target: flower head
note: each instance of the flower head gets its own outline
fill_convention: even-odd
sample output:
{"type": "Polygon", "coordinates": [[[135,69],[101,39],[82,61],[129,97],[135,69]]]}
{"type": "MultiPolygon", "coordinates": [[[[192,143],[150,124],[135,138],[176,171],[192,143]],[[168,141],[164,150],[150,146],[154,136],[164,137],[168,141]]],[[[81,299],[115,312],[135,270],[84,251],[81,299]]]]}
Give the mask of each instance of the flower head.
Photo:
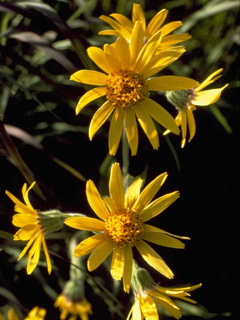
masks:
{"type": "Polygon", "coordinates": [[[215,89],[203,90],[205,87],[214,82],[219,78],[221,73],[223,69],[219,69],[214,72],[201,83],[200,85],[193,89],[176,91],[171,91],[167,93],[167,97],[170,102],[177,108],[178,114],[175,120],[177,125],[181,127],[182,135],[182,139],[181,146],[184,147],[186,142],[187,128],[188,126],[189,130],[189,143],[195,135],[196,128],[195,121],[193,115],[193,111],[196,110],[196,106],[201,106],[201,107],[210,105],[216,102],[220,97],[222,91],[229,85],[227,84],[220,88],[215,89]]]}
{"type": "Polygon", "coordinates": [[[28,262],[27,267],[27,274],[31,274],[37,266],[40,256],[41,246],[43,246],[44,253],[46,258],[47,265],[47,269],[49,274],[51,273],[51,263],[45,239],[45,235],[49,232],[55,231],[61,228],[63,224],[63,219],[58,211],[55,210],[47,212],[40,212],[34,209],[31,204],[29,200],[28,194],[30,190],[34,187],[35,183],[34,181],[27,190],[27,183],[24,184],[22,190],[23,197],[25,204],[19,200],[12,194],[7,190],[6,193],[11,200],[15,203],[15,209],[16,213],[13,217],[13,225],[20,228],[14,235],[14,241],[29,241],[25,247],[20,254],[18,260],[20,260],[26,253],[28,250],[27,259],[28,262]]]}
{"type": "Polygon", "coordinates": [[[85,217],[74,217],[66,219],[65,223],[73,228],[95,232],[96,234],[80,242],[75,249],[75,256],[78,257],[91,253],[87,263],[89,272],[95,269],[113,252],[111,264],[111,275],[116,280],[123,280],[124,291],[129,292],[132,272],[133,253],[132,248],[136,247],[139,252],[147,263],[168,278],[172,278],[173,274],[171,270],[160,256],[146,241],[160,245],[173,248],[184,248],[184,244],[176,238],[186,239],[190,238],[176,236],[165,231],[145,223],[147,221],[158,215],[176,200],[180,196],[177,191],[167,194],[152,201],[154,197],[166,179],[167,173],[161,174],[150,183],[140,192],[141,187],[143,180],[139,178],[130,185],[125,192],[121,170],[118,163],[113,163],[111,170],[109,184],[109,190],[110,196],[103,199],[100,195],[93,181],[89,180],[86,186],[86,193],[88,201],[91,207],[100,219],[85,217]]]}
{"type": "Polygon", "coordinates": [[[162,39],[159,45],[158,52],[165,50],[175,44],[182,42],[191,38],[190,34],[176,34],[170,35],[171,32],[178,28],[182,25],[182,21],[176,21],[163,25],[165,21],[168,14],[168,10],[163,9],[156,14],[151,20],[147,26],[146,21],[142,8],[140,4],[134,3],[132,11],[132,21],[128,19],[128,18],[121,14],[114,13],[110,15],[112,17],[108,17],[104,15],[100,16],[100,20],[101,19],[110,25],[114,29],[100,31],[99,34],[102,35],[106,35],[121,36],[130,42],[132,32],[136,21],[140,21],[142,24],[144,35],[145,41],[149,40],[156,32],[160,31],[162,35],[162,39]]]}
{"type": "Polygon", "coordinates": [[[89,129],[89,137],[91,141],[93,136],[112,114],[109,135],[109,153],[115,156],[122,133],[123,123],[125,128],[132,155],[137,154],[138,140],[138,131],[136,119],[138,119],[140,125],[147,136],[154,149],[159,148],[159,141],[157,131],[152,118],[165,128],[177,134],[180,132],[172,116],[161,106],[149,97],[151,91],[159,91],[180,90],[192,88],[197,86],[198,82],[185,77],[171,76],[166,76],[151,78],[150,77],[160,71],[178,58],[183,53],[184,49],[174,50],[168,50],[155,54],[161,40],[161,33],[157,31],[144,45],[144,33],[142,27],[141,22],[137,21],[134,25],[129,44],[122,36],[118,38],[114,44],[105,44],[103,50],[96,47],[90,47],[87,51],[89,57],[105,72],[101,72],[90,70],[81,70],[76,72],[71,76],[71,80],[82,83],[98,86],[85,93],[78,102],[76,109],[77,114],[89,103],[102,96],[106,96],[107,100],[97,111],[92,118],[89,129]]]}
{"type": "Polygon", "coordinates": [[[153,280],[148,271],[142,268],[135,268],[132,279],[132,287],[134,294],[135,301],[132,307],[128,316],[127,320],[144,320],[142,319],[151,320],[159,320],[158,311],[157,305],[159,304],[169,313],[175,318],[177,319],[181,318],[181,311],[179,307],[175,304],[172,298],[176,298],[184,300],[190,303],[195,304],[196,302],[190,298],[190,294],[188,293],[199,288],[203,284],[200,284],[193,286],[177,288],[168,288],[157,285],[153,280]]]}
{"type": "Polygon", "coordinates": [[[63,294],[60,294],[55,302],[54,306],[59,308],[61,312],[60,318],[61,320],[65,320],[70,313],[71,317],[68,319],[71,320],[75,320],[79,317],[82,320],[87,320],[89,319],[88,315],[93,313],[92,312],[91,305],[85,298],[79,300],[73,301],[70,298],[63,294]]]}

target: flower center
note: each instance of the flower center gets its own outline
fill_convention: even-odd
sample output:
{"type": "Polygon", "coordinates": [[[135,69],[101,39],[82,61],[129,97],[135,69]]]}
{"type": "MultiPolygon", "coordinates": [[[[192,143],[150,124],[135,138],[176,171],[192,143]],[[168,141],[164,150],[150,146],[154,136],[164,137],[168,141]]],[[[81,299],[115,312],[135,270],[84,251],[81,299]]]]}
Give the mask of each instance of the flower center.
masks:
{"type": "Polygon", "coordinates": [[[143,233],[143,224],[136,212],[130,209],[124,209],[120,211],[122,212],[117,212],[111,213],[106,221],[104,230],[111,240],[121,247],[128,246],[133,246],[142,239],[143,233]]]}
{"type": "Polygon", "coordinates": [[[128,109],[132,107],[142,100],[149,96],[149,93],[145,82],[141,73],[129,70],[120,70],[119,74],[109,74],[106,84],[107,92],[107,97],[108,101],[111,101],[113,105],[122,109],[128,109]]]}

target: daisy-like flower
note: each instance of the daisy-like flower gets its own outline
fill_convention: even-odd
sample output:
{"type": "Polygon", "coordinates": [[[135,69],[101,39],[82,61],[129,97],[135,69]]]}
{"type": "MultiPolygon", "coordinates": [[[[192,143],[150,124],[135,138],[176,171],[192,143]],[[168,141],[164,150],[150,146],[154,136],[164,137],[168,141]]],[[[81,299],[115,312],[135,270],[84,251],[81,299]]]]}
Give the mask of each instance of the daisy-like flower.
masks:
{"type": "MultiPolygon", "coordinates": [[[[32,309],[24,320],[43,320],[45,319],[46,311],[44,308],[40,308],[36,306],[32,309]]],[[[11,308],[10,310],[9,308],[7,320],[20,320],[17,314],[13,308],[11,308]]],[[[5,320],[3,316],[0,313],[0,320],[5,320]]]]}
{"type": "Polygon", "coordinates": [[[174,76],[150,77],[158,72],[174,61],[182,54],[184,50],[167,50],[158,54],[155,54],[161,40],[161,33],[157,32],[144,45],[144,34],[141,21],[137,21],[134,25],[129,44],[123,37],[119,37],[114,44],[105,44],[103,50],[97,47],[90,47],[87,51],[89,57],[105,72],[101,72],[90,70],[81,70],[74,73],[70,79],[78,82],[97,86],[86,93],[82,96],[77,105],[76,110],[77,114],[89,103],[102,96],[106,96],[107,100],[97,111],[92,118],[89,129],[89,137],[91,141],[96,132],[105,122],[112,113],[112,116],[109,133],[109,153],[115,156],[122,133],[123,124],[125,128],[132,155],[137,154],[138,140],[138,131],[136,119],[138,119],[140,125],[147,136],[154,149],[158,149],[159,145],[158,134],[152,118],[165,128],[177,134],[179,130],[172,116],[161,106],[153,100],[149,98],[150,91],[158,91],[181,90],[192,88],[197,86],[198,82],[185,77],[174,76]]]}
{"type": "Polygon", "coordinates": [[[88,201],[91,207],[100,219],[85,217],[74,217],[65,220],[65,224],[71,227],[82,230],[95,232],[98,233],[84,240],[77,245],[74,252],[75,256],[78,257],[91,253],[87,263],[88,270],[93,271],[113,252],[111,264],[111,275],[116,280],[121,280],[123,277],[123,286],[125,291],[129,293],[132,271],[133,255],[132,248],[135,246],[143,258],[149,265],[168,278],[173,278],[173,273],[161,257],[146,241],[160,245],[173,248],[184,248],[184,244],[176,238],[190,239],[186,237],[180,237],[169,233],[163,230],[145,223],[147,221],[158,215],[176,200],[179,196],[178,190],[167,194],[152,201],[154,197],[166,179],[167,173],[161,174],[150,183],[140,192],[140,190],[143,180],[139,178],[129,186],[125,193],[121,170],[118,163],[114,163],[111,168],[109,184],[109,189],[110,197],[102,198],[99,193],[93,181],[89,180],[86,185],[86,193],[88,201]]]}
{"type": "Polygon", "coordinates": [[[79,317],[82,320],[87,320],[89,319],[89,315],[93,313],[92,312],[91,304],[84,298],[78,301],[73,301],[69,298],[63,294],[60,294],[55,302],[54,306],[59,308],[61,312],[60,318],[61,320],[65,320],[70,313],[71,317],[68,319],[71,320],[75,320],[79,317]]]}
{"type": "Polygon", "coordinates": [[[144,320],[142,319],[151,320],[159,320],[158,312],[157,307],[159,303],[168,313],[170,313],[174,318],[178,319],[182,317],[181,310],[174,302],[171,298],[177,298],[188,302],[194,304],[197,302],[190,298],[190,294],[188,292],[195,290],[202,286],[199,283],[198,285],[186,287],[178,288],[169,288],[163,287],[156,285],[151,288],[144,290],[140,290],[134,293],[135,301],[132,307],[128,316],[127,320],[144,320]]]}
{"type": "Polygon", "coordinates": [[[28,250],[27,258],[26,258],[28,262],[27,267],[27,274],[31,274],[37,266],[40,256],[41,247],[42,245],[45,255],[47,264],[47,268],[49,275],[51,272],[51,263],[45,239],[45,235],[48,230],[44,229],[42,222],[43,220],[42,218],[43,214],[34,209],[30,203],[28,194],[35,184],[34,181],[27,190],[27,183],[24,184],[22,190],[23,197],[25,204],[19,200],[12,194],[8,191],[5,192],[11,200],[15,203],[15,209],[16,213],[13,217],[13,225],[20,228],[14,235],[14,241],[29,241],[25,247],[20,254],[18,260],[20,260],[26,253],[28,250]]]}
{"type": "MultiPolygon", "coordinates": [[[[220,73],[224,70],[221,68],[214,72],[201,83],[200,85],[193,89],[176,91],[171,91],[167,93],[167,99],[178,109],[178,114],[175,120],[177,125],[177,126],[181,127],[182,135],[182,140],[181,145],[182,149],[185,146],[187,133],[187,127],[189,130],[189,138],[188,142],[190,142],[194,136],[196,131],[196,127],[194,118],[193,111],[196,110],[196,106],[204,107],[212,104],[218,101],[221,95],[221,92],[229,85],[227,84],[220,88],[206,90],[202,90],[210,84],[216,81],[221,76],[220,73]]],[[[168,129],[165,134],[169,132],[168,129]]]]}
{"type": "Polygon", "coordinates": [[[162,35],[162,39],[158,49],[158,53],[161,50],[165,50],[175,44],[182,42],[191,38],[191,37],[188,33],[182,34],[174,34],[170,35],[170,33],[178,28],[182,25],[182,21],[176,21],[163,25],[165,21],[168,14],[168,10],[163,9],[156,14],[151,20],[147,26],[145,16],[140,4],[134,3],[132,11],[132,21],[128,19],[128,18],[121,14],[113,13],[108,17],[104,15],[100,16],[100,20],[101,19],[110,25],[114,29],[100,31],[99,34],[102,35],[107,35],[120,36],[124,37],[128,41],[130,41],[135,21],[141,21],[142,23],[145,41],[149,40],[156,32],[160,31],[162,35]]]}

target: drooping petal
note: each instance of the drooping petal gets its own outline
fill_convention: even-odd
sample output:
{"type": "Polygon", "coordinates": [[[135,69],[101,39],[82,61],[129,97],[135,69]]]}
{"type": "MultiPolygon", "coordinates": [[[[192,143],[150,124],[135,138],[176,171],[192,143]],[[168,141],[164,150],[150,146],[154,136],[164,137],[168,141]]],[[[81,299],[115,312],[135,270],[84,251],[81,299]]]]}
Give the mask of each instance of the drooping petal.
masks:
{"type": "Polygon", "coordinates": [[[88,104],[94,100],[95,100],[105,95],[106,95],[106,88],[105,86],[103,87],[98,87],[90,90],[85,93],[80,99],[76,107],[76,114],[80,113],[81,110],[88,104]]]}
{"type": "Polygon", "coordinates": [[[111,273],[112,277],[116,280],[121,280],[123,274],[125,262],[125,248],[123,247],[115,246],[113,250],[113,252],[111,264],[111,273]]]}
{"type": "Polygon", "coordinates": [[[122,175],[119,163],[114,163],[111,168],[111,170],[109,182],[109,192],[111,197],[114,201],[119,209],[123,208],[124,206],[124,188],[122,175]]]}
{"type": "Polygon", "coordinates": [[[173,317],[177,319],[181,318],[182,314],[181,315],[180,309],[170,298],[159,293],[154,293],[153,297],[154,296],[156,300],[156,301],[160,303],[165,310],[170,313],[173,317]]]}
{"type": "Polygon", "coordinates": [[[175,200],[179,198],[179,192],[177,191],[170,193],[163,195],[165,196],[160,197],[152,202],[142,210],[140,214],[141,220],[142,221],[144,222],[149,220],[158,215],[168,208],[175,200]]]}
{"type": "Polygon", "coordinates": [[[132,156],[136,155],[138,146],[138,132],[136,119],[134,111],[131,109],[125,111],[125,119],[124,117],[125,124],[125,128],[128,141],[131,150],[131,154],[132,156]]]}
{"type": "Polygon", "coordinates": [[[155,250],[150,247],[144,240],[141,241],[135,244],[136,247],[139,252],[142,256],[143,258],[146,262],[160,273],[166,277],[170,279],[174,278],[173,277],[173,273],[164,261],[155,250]]]}
{"type": "Polygon", "coordinates": [[[158,133],[154,124],[152,120],[144,106],[144,104],[140,103],[139,103],[135,109],[135,112],[138,120],[142,128],[150,142],[154,149],[158,149],[159,145],[159,142],[158,133]]]}
{"type": "Polygon", "coordinates": [[[167,173],[166,172],[158,176],[145,187],[144,190],[143,190],[135,203],[133,208],[138,211],[139,214],[151,201],[165,181],[167,177],[167,173]]]}
{"type": "Polygon", "coordinates": [[[109,152],[111,155],[115,155],[117,151],[120,140],[122,133],[123,124],[124,116],[124,111],[120,110],[121,109],[116,108],[113,114],[110,126],[109,133],[109,152]]]}
{"type": "Polygon", "coordinates": [[[197,93],[196,97],[192,100],[192,104],[194,105],[201,106],[206,106],[215,103],[220,97],[222,90],[228,86],[228,84],[221,88],[215,89],[205,90],[197,93]]]}
{"type": "Polygon", "coordinates": [[[52,268],[51,262],[48,250],[45,239],[46,238],[42,237],[42,242],[44,253],[46,258],[47,266],[48,274],[51,274],[52,268]]]}
{"type": "Polygon", "coordinates": [[[98,130],[106,121],[114,110],[114,107],[111,102],[107,101],[96,111],[97,112],[93,115],[89,128],[89,138],[91,141],[93,137],[98,130]]]}
{"type": "Polygon", "coordinates": [[[180,114],[180,118],[181,122],[180,122],[182,133],[182,138],[181,147],[183,148],[186,142],[187,128],[187,115],[185,111],[181,111],[180,114]]]}
{"type": "Polygon", "coordinates": [[[196,130],[196,126],[195,121],[191,107],[192,106],[188,106],[186,110],[187,114],[187,119],[189,130],[190,135],[189,139],[189,143],[191,141],[195,134],[196,130]]]}
{"type": "Polygon", "coordinates": [[[24,241],[31,239],[34,235],[35,237],[35,233],[40,230],[40,226],[35,224],[27,224],[29,225],[25,225],[18,230],[14,235],[14,240],[17,241],[19,240],[24,241]]]}
{"type": "Polygon", "coordinates": [[[140,297],[140,303],[142,314],[143,312],[144,319],[149,320],[157,320],[159,319],[158,314],[158,312],[156,304],[153,299],[149,295],[145,295],[145,296],[140,297]]]}
{"type": "Polygon", "coordinates": [[[94,218],[84,217],[72,217],[65,219],[64,223],[69,226],[80,230],[93,231],[103,231],[104,226],[104,222],[100,220],[94,218]]]}
{"type": "Polygon", "coordinates": [[[134,319],[143,320],[144,318],[142,314],[140,305],[140,301],[141,300],[137,299],[134,304],[132,314],[132,319],[134,319]]]}
{"type": "Polygon", "coordinates": [[[107,79],[107,75],[103,73],[97,71],[91,70],[80,70],[71,75],[70,80],[72,80],[77,82],[93,85],[105,86],[107,79]]]}
{"type": "Polygon", "coordinates": [[[36,239],[33,244],[31,248],[28,253],[27,258],[28,263],[27,266],[27,274],[29,275],[33,272],[37,265],[40,257],[41,243],[42,237],[41,233],[36,239]]]}
{"type": "Polygon", "coordinates": [[[152,118],[165,128],[171,130],[173,133],[178,134],[179,134],[179,130],[177,125],[176,124],[174,119],[171,115],[171,114],[166,111],[163,107],[153,100],[149,98],[145,98],[145,99],[142,103],[145,107],[147,110],[147,111],[152,118]]]}
{"type": "Polygon", "coordinates": [[[139,196],[140,194],[140,192],[143,181],[141,178],[139,178],[133,182],[127,189],[125,193],[125,207],[126,207],[130,208],[134,206],[134,204],[139,196]]]}
{"type": "Polygon", "coordinates": [[[30,247],[34,242],[39,235],[39,234],[43,231],[40,230],[36,231],[36,232],[28,242],[26,246],[24,248],[19,255],[18,260],[20,260],[25,254],[30,247]]]}
{"type": "Polygon", "coordinates": [[[87,254],[91,252],[98,246],[106,240],[106,236],[104,233],[101,233],[94,235],[80,242],[76,247],[74,251],[74,253],[75,257],[79,257],[87,254]]]}
{"type": "Polygon", "coordinates": [[[125,262],[123,276],[123,287],[125,292],[129,294],[131,281],[132,272],[133,258],[132,247],[128,246],[126,246],[125,249],[124,254],[125,252],[125,262]]]}
{"type": "Polygon", "coordinates": [[[96,65],[101,69],[108,74],[111,74],[112,70],[109,64],[107,59],[106,58],[104,51],[100,48],[92,46],[87,49],[87,53],[91,60],[93,60],[96,65]]]}
{"type": "Polygon", "coordinates": [[[93,271],[94,270],[109,256],[112,251],[114,246],[113,242],[108,239],[106,239],[106,240],[97,246],[92,252],[88,260],[87,265],[89,271],[93,271]]]}
{"type": "Polygon", "coordinates": [[[161,77],[157,77],[146,80],[147,86],[148,86],[148,90],[153,91],[166,91],[179,90],[183,90],[187,89],[194,88],[200,84],[196,81],[190,78],[177,76],[163,76],[161,77]]]}

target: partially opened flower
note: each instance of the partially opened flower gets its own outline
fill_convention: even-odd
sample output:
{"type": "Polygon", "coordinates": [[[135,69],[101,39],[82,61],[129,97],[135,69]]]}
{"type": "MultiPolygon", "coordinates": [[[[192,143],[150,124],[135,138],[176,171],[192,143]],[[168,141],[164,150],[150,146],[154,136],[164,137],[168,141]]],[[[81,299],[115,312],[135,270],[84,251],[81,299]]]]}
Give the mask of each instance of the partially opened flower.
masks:
{"type": "Polygon", "coordinates": [[[8,191],[5,192],[11,200],[15,203],[15,209],[16,213],[13,217],[13,225],[20,228],[14,235],[14,241],[28,241],[25,247],[20,254],[18,260],[20,260],[28,251],[27,258],[27,274],[31,274],[37,266],[40,257],[41,247],[42,246],[46,258],[48,274],[50,274],[52,269],[51,264],[50,258],[46,244],[45,237],[48,232],[52,232],[57,230],[62,227],[64,218],[62,217],[61,213],[56,210],[41,212],[33,208],[29,200],[28,192],[34,187],[35,183],[34,181],[27,190],[27,183],[24,184],[22,190],[23,197],[25,204],[19,200],[12,194],[8,191]]]}
{"type": "Polygon", "coordinates": [[[110,197],[102,198],[99,193],[93,181],[89,180],[86,186],[86,193],[88,201],[91,207],[100,219],[85,217],[74,217],[65,220],[65,223],[73,228],[95,232],[96,234],[84,240],[78,244],[75,250],[75,256],[78,257],[91,253],[87,263],[88,271],[93,271],[113,252],[111,264],[111,275],[116,280],[123,280],[124,291],[129,292],[132,272],[133,252],[132,250],[135,246],[143,258],[147,263],[167,278],[173,278],[173,273],[161,257],[146,241],[163,246],[174,248],[184,248],[184,244],[176,238],[190,239],[186,237],[180,237],[169,233],[163,230],[145,223],[162,212],[178,198],[179,194],[177,191],[167,194],[152,201],[154,197],[166,179],[168,173],[163,173],[157,177],[140,192],[141,187],[143,180],[139,178],[130,185],[125,192],[121,170],[118,163],[113,163],[111,170],[109,184],[109,189],[110,197]]]}
{"type": "Polygon", "coordinates": [[[157,32],[148,42],[144,44],[144,33],[141,24],[138,20],[134,25],[129,44],[122,36],[118,38],[114,44],[105,44],[103,50],[97,47],[90,47],[87,51],[89,57],[105,72],[101,72],[90,70],[82,70],[78,71],[71,76],[71,80],[78,82],[97,86],[82,96],[77,105],[76,110],[77,114],[89,103],[102,96],[106,96],[107,100],[97,111],[92,118],[89,129],[89,137],[91,141],[97,131],[112,114],[109,135],[109,152],[114,156],[117,150],[122,133],[123,125],[126,131],[128,141],[133,155],[137,154],[138,140],[138,131],[136,119],[138,119],[140,125],[147,136],[154,149],[159,148],[159,143],[158,134],[153,119],[165,128],[177,134],[180,132],[172,116],[160,105],[149,97],[151,91],[159,91],[180,90],[192,88],[197,86],[198,82],[185,77],[174,76],[150,77],[164,68],[174,61],[182,54],[184,50],[167,50],[155,55],[157,49],[161,40],[161,33],[157,32]]]}
{"type": "Polygon", "coordinates": [[[111,14],[110,17],[104,15],[100,16],[100,20],[101,19],[110,25],[114,29],[100,31],[99,34],[102,35],[108,35],[121,36],[128,41],[130,41],[135,21],[141,21],[143,28],[145,41],[149,40],[156,32],[160,31],[162,35],[162,39],[159,45],[158,52],[161,50],[165,50],[175,44],[182,42],[191,38],[191,37],[188,33],[182,34],[174,34],[170,35],[170,33],[178,28],[182,25],[182,21],[176,21],[168,23],[163,25],[165,21],[168,14],[168,10],[163,9],[156,14],[147,25],[146,21],[145,16],[140,4],[134,3],[132,11],[132,21],[123,15],[115,13],[111,14]]]}
{"type": "MultiPolygon", "coordinates": [[[[203,90],[205,87],[214,82],[221,76],[220,74],[224,69],[219,69],[214,72],[201,83],[200,85],[193,89],[176,91],[171,91],[167,93],[167,97],[170,102],[177,108],[178,114],[175,120],[177,125],[181,128],[182,134],[182,138],[181,147],[185,147],[187,133],[187,129],[189,129],[189,138],[188,142],[190,142],[194,136],[196,131],[196,127],[194,118],[193,111],[196,110],[196,106],[204,107],[212,104],[218,101],[221,95],[221,92],[229,85],[227,84],[220,88],[215,89],[203,90]]],[[[166,134],[169,130],[165,132],[166,134]]]]}

